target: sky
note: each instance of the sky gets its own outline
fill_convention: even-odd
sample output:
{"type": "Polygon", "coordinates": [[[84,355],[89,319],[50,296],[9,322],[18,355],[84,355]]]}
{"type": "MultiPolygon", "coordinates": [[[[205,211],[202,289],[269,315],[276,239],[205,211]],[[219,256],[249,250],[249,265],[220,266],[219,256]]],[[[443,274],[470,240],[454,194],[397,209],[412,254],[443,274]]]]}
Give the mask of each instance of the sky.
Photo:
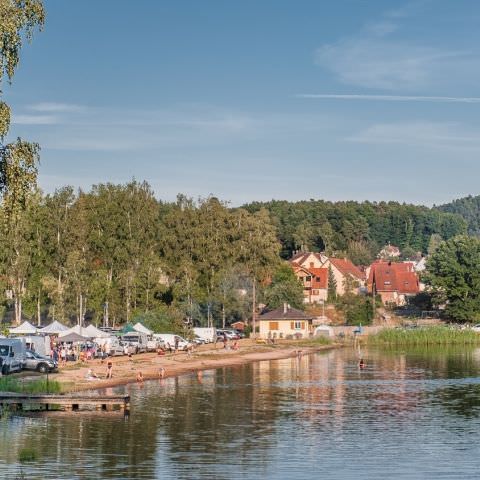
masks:
{"type": "Polygon", "coordinates": [[[429,1],[343,0],[329,1],[243,0],[239,2],[216,0],[101,0],[45,0],[47,18],[44,30],[23,46],[21,62],[11,85],[3,85],[3,97],[14,108],[10,138],[20,137],[41,143],[40,187],[48,193],[68,184],[88,190],[91,185],[105,182],[124,183],[134,178],[148,181],[159,199],[173,200],[179,192],[196,198],[214,195],[236,206],[249,201],[318,199],[335,200],[394,200],[411,203],[439,204],[470,194],[479,194],[480,160],[480,1],[433,0],[429,1]]]}

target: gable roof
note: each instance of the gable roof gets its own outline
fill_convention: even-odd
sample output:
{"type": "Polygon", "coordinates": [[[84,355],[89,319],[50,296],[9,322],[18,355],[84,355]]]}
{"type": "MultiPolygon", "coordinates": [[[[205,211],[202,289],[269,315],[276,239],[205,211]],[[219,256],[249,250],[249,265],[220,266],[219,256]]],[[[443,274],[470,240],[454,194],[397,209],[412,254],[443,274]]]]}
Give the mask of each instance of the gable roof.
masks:
{"type": "Polygon", "coordinates": [[[311,288],[315,289],[328,289],[328,268],[311,268],[307,270],[312,274],[311,288]]]}
{"type": "Polygon", "coordinates": [[[306,262],[309,256],[313,255],[319,262],[323,263],[323,260],[321,254],[317,252],[300,252],[296,254],[289,260],[291,264],[297,264],[301,266],[306,262]]]}
{"type": "Polygon", "coordinates": [[[333,257],[329,258],[331,264],[344,275],[350,275],[360,280],[365,280],[365,274],[349,260],[345,258],[344,259],[333,257]]]}
{"type": "Polygon", "coordinates": [[[304,312],[300,310],[287,306],[286,308],[285,306],[261,314],[258,318],[258,320],[310,320],[314,318],[314,317],[308,315],[304,312]]]}
{"type": "Polygon", "coordinates": [[[413,263],[409,262],[376,262],[372,264],[368,281],[369,290],[373,289],[373,283],[378,292],[392,292],[396,291],[400,294],[414,294],[419,293],[420,289],[418,277],[414,269],[413,263]]]}

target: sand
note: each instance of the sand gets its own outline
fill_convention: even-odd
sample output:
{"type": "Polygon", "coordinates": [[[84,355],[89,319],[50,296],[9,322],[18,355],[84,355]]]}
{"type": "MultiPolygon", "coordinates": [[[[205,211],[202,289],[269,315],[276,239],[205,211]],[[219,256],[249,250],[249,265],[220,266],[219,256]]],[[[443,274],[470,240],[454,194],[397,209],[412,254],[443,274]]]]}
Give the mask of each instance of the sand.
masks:
{"type": "Polygon", "coordinates": [[[126,356],[112,357],[113,369],[113,378],[106,380],[107,361],[93,360],[83,363],[69,364],[65,367],[60,366],[59,372],[50,376],[51,379],[60,382],[64,391],[81,391],[111,387],[137,382],[137,377],[140,371],[144,380],[166,378],[196,371],[236,365],[265,360],[272,360],[296,356],[299,349],[304,354],[340,347],[336,344],[328,345],[305,346],[300,342],[284,342],[274,345],[257,345],[251,339],[240,340],[238,350],[225,350],[222,345],[202,345],[191,356],[183,352],[161,356],[155,353],[147,353],[135,355],[130,358],[126,356]],[[89,369],[100,378],[88,381],[85,377],[89,369]]]}

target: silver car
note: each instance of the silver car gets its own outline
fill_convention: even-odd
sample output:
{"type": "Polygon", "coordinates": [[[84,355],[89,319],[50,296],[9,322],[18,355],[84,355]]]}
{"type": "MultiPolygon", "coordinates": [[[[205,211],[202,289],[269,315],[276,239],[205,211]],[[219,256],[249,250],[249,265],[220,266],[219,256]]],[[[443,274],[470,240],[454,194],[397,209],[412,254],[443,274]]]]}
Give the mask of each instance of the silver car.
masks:
{"type": "Polygon", "coordinates": [[[51,358],[40,355],[35,352],[31,350],[27,350],[25,354],[25,358],[24,369],[37,371],[41,373],[45,373],[50,372],[56,370],[58,366],[57,362],[53,361],[51,358]]]}

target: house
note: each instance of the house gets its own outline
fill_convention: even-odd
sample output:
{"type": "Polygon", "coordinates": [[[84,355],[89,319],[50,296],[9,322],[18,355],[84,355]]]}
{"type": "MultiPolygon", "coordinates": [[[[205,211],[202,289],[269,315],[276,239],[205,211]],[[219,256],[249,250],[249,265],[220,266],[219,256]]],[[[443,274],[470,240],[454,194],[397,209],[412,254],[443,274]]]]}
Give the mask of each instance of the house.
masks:
{"type": "Polygon", "coordinates": [[[383,304],[391,304],[399,306],[406,305],[408,297],[414,296],[420,292],[420,283],[413,262],[401,262],[377,261],[371,265],[367,284],[369,293],[380,295],[383,304]]]}
{"type": "Polygon", "coordinates": [[[331,268],[336,282],[336,287],[337,295],[344,295],[350,285],[352,288],[351,293],[359,293],[361,288],[365,285],[365,273],[363,272],[348,259],[344,258],[329,257],[324,264],[323,267],[328,269],[331,268]]]}
{"type": "Polygon", "coordinates": [[[391,259],[397,258],[401,256],[401,252],[399,248],[395,246],[389,244],[385,246],[384,246],[382,250],[378,253],[378,258],[386,260],[391,259]]]}
{"type": "Polygon", "coordinates": [[[292,308],[287,303],[282,307],[266,312],[260,315],[257,320],[259,325],[259,334],[260,338],[269,339],[294,337],[303,338],[308,338],[313,331],[312,321],[313,317],[300,310],[292,308]]]}
{"type": "Polygon", "coordinates": [[[302,284],[303,285],[304,303],[311,304],[327,300],[328,292],[328,269],[324,268],[306,268],[292,262],[292,267],[295,274],[302,284]]]}
{"type": "Polygon", "coordinates": [[[322,268],[324,263],[329,258],[325,254],[316,252],[298,252],[290,259],[290,263],[295,264],[308,269],[313,268],[322,268]]]}

